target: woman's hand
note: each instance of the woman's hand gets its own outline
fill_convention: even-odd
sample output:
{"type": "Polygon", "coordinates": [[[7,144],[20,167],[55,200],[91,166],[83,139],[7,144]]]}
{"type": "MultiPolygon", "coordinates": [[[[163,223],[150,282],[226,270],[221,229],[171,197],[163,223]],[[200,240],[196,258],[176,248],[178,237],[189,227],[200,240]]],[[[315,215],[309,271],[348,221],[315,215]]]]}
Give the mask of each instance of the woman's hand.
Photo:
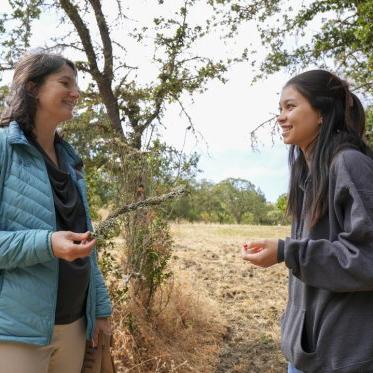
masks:
{"type": "Polygon", "coordinates": [[[70,261],[90,255],[91,252],[96,242],[95,239],[89,241],[90,237],[90,232],[80,233],[76,233],[68,231],[56,231],[58,232],[53,232],[51,238],[52,250],[55,257],[70,261]]]}
{"type": "Polygon", "coordinates": [[[92,348],[96,348],[98,344],[98,336],[101,330],[104,334],[106,334],[111,335],[112,331],[111,330],[111,322],[109,318],[97,318],[96,321],[95,327],[92,340],[92,348]]]}
{"type": "Polygon", "coordinates": [[[243,245],[241,253],[242,255],[242,259],[246,260],[255,265],[266,268],[278,263],[277,255],[278,249],[278,239],[264,239],[262,240],[249,241],[243,245]]]}

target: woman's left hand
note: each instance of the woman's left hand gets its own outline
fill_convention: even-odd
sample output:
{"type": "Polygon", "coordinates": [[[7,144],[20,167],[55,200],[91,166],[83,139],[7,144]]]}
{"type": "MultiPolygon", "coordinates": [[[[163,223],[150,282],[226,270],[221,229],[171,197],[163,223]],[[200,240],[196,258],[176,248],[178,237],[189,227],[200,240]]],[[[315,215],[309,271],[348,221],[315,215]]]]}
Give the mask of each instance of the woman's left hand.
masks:
{"type": "Polygon", "coordinates": [[[278,239],[264,239],[262,240],[248,241],[243,245],[241,253],[242,255],[242,259],[246,260],[255,265],[266,268],[278,263],[277,253],[278,253],[278,239]]]}
{"type": "Polygon", "coordinates": [[[93,335],[92,342],[92,346],[93,348],[97,347],[98,343],[98,336],[100,331],[101,331],[106,334],[111,334],[111,322],[109,318],[97,318],[96,321],[95,329],[93,335]]]}

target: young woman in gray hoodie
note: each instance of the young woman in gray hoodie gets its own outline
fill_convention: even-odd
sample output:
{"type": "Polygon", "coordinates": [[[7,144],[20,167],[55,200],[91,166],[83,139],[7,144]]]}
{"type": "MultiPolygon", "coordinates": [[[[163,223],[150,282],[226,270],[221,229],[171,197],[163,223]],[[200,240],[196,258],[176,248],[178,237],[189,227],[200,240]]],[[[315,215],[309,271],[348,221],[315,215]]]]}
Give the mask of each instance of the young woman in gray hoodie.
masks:
{"type": "Polygon", "coordinates": [[[283,142],[290,145],[289,162],[291,172],[288,199],[288,212],[292,218],[291,237],[281,240],[266,239],[247,242],[242,251],[242,258],[257,266],[267,267],[283,261],[289,270],[289,290],[287,307],[281,320],[281,348],[289,363],[288,372],[335,373],[373,372],[373,162],[370,151],[363,138],[365,127],[365,113],[360,101],[350,90],[347,83],[333,74],[323,70],[312,70],[296,76],[287,82],[282,91],[280,102],[280,113],[277,120],[282,130],[283,142]]]}

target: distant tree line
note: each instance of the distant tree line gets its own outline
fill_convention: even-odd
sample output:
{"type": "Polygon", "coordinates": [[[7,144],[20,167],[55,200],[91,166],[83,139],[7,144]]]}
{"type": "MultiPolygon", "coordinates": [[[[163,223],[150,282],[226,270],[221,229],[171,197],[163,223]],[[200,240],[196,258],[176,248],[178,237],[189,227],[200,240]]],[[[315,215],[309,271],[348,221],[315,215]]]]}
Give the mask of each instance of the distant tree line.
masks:
{"type": "Polygon", "coordinates": [[[230,224],[263,224],[268,225],[289,224],[289,220],[286,217],[286,209],[287,199],[286,194],[281,195],[274,204],[267,201],[262,191],[248,180],[233,178],[229,178],[217,183],[213,183],[206,180],[198,181],[194,179],[189,182],[190,194],[172,203],[167,209],[168,216],[172,220],[183,220],[191,222],[221,223],[230,224]]]}

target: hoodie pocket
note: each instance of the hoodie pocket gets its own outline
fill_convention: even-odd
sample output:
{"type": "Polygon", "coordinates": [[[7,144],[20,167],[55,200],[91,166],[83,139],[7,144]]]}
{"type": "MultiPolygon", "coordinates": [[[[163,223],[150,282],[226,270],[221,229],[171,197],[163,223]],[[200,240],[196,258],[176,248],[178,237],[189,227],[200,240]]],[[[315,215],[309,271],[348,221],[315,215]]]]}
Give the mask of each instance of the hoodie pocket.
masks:
{"type": "Polygon", "coordinates": [[[306,318],[306,311],[295,306],[291,305],[287,310],[281,324],[282,335],[281,340],[281,348],[286,358],[297,366],[307,366],[308,364],[316,359],[317,347],[311,349],[307,346],[307,342],[306,318]]]}

